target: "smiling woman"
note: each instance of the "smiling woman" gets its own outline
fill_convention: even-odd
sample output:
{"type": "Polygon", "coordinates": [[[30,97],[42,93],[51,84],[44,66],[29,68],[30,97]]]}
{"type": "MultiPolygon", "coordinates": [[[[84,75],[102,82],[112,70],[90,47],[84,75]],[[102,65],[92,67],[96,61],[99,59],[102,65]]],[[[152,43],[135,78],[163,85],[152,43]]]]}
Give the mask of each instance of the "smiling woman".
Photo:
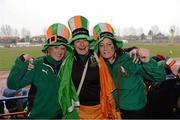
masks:
{"type": "Polygon", "coordinates": [[[87,40],[83,39],[80,39],[74,42],[74,47],[76,51],[79,55],[87,55],[88,53],[89,47],[88,49],[89,43],[87,40]]]}
{"type": "Polygon", "coordinates": [[[51,55],[53,59],[57,61],[59,61],[63,59],[64,58],[65,58],[66,51],[66,47],[62,45],[58,46],[50,46],[47,51],[47,52],[50,57],[51,55]]]}
{"type": "Polygon", "coordinates": [[[44,118],[48,119],[53,118],[62,118],[62,109],[60,105],[58,100],[58,96],[57,92],[58,92],[60,86],[61,76],[58,75],[62,63],[67,54],[68,54],[72,51],[70,46],[66,43],[70,36],[68,28],[64,25],[59,23],[55,23],[49,27],[47,31],[47,35],[48,39],[42,50],[45,54],[45,55],[41,57],[35,58],[34,59],[27,54],[23,54],[16,58],[16,60],[14,66],[13,66],[7,79],[7,84],[8,88],[17,90],[24,87],[28,85],[32,85],[29,91],[29,102],[28,109],[27,114],[28,112],[28,118],[44,118]],[[51,99],[51,102],[49,102],[49,99],[51,99]],[[46,105],[45,107],[43,106],[46,105]]]}
{"type": "Polygon", "coordinates": [[[72,68],[69,75],[68,73],[65,77],[68,77],[73,83],[77,92],[78,98],[79,96],[80,106],[78,110],[78,115],[80,119],[114,119],[118,118],[116,114],[116,108],[114,100],[112,94],[113,89],[114,91],[114,85],[111,77],[108,71],[108,69],[104,62],[102,62],[95,52],[92,50],[90,46],[95,44],[93,43],[97,42],[89,35],[89,23],[88,19],[83,16],[79,15],[70,18],[68,22],[70,28],[72,33],[72,37],[73,38],[69,39],[69,44],[73,46],[74,47],[73,51],[73,55],[71,59],[71,66],[72,68]]]}
{"type": "Polygon", "coordinates": [[[111,40],[107,38],[105,38],[99,45],[99,49],[102,54],[102,55],[104,58],[105,59],[110,61],[112,65],[113,61],[114,63],[115,58],[114,54],[115,56],[115,47],[112,40],[111,40]]]}
{"type": "Polygon", "coordinates": [[[123,119],[128,119],[132,118],[135,119],[144,118],[145,114],[147,99],[145,88],[146,88],[143,81],[144,78],[148,78],[152,81],[157,81],[161,82],[165,80],[165,70],[164,70],[162,65],[158,65],[158,63],[151,59],[150,58],[149,50],[144,49],[140,48],[134,50],[138,50],[137,55],[141,62],[141,64],[135,64],[129,54],[122,49],[122,41],[120,40],[114,35],[115,33],[113,29],[109,23],[100,23],[95,26],[93,30],[93,34],[94,38],[98,41],[95,47],[95,48],[99,54],[100,57],[101,55],[104,59],[112,76],[116,88],[113,92],[114,97],[116,102],[116,104],[120,110],[123,119]]]}

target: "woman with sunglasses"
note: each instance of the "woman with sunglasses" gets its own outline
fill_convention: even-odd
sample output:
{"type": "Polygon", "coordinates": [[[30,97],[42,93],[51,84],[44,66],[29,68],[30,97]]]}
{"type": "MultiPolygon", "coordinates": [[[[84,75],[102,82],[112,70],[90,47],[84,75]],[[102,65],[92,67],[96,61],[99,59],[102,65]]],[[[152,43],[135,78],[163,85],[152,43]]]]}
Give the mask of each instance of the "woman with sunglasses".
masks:
{"type": "Polygon", "coordinates": [[[61,79],[59,75],[60,68],[63,61],[66,58],[67,54],[71,52],[71,47],[67,45],[67,41],[69,38],[70,34],[68,28],[64,25],[59,23],[55,23],[49,27],[47,31],[47,35],[48,39],[47,42],[42,50],[46,55],[35,59],[33,60],[28,54],[24,54],[17,58],[14,65],[11,70],[7,80],[7,84],[10,89],[19,89],[31,84],[31,88],[29,92],[29,97],[31,100],[29,101],[28,110],[28,118],[42,119],[42,118],[46,119],[57,118],[62,118],[62,111],[58,98],[58,92],[60,84],[61,79]],[[31,66],[28,67],[29,62],[31,66]]]}
{"type": "Polygon", "coordinates": [[[117,105],[120,109],[121,114],[122,112],[122,118],[126,119],[131,118],[143,118],[145,114],[145,108],[147,101],[146,92],[146,88],[144,83],[143,80],[145,78],[149,79],[153,81],[158,81],[160,82],[165,80],[166,74],[165,76],[165,71],[162,65],[157,64],[157,62],[150,58],[149,55],[149,51],[145,49],[139,48],[137,56],[139,60],[140,58],[141,64],[135,64],[133,60],[134,59],[129,56],[129,54],[125,52],[121,49],[123,44],[122,45],[122,41],[117,39],[114,35],[114,31],[110,24],[106,23],[100,23],[95,26],[93,30],[93,34],[94,38],[98,40],[95,46],[95,52],[96,50],[99,54],[99,55],[103,57],[107,65],[112,76],[112,77],[117,89],[114,91],[114,95],[116,102],[117,105]]]}

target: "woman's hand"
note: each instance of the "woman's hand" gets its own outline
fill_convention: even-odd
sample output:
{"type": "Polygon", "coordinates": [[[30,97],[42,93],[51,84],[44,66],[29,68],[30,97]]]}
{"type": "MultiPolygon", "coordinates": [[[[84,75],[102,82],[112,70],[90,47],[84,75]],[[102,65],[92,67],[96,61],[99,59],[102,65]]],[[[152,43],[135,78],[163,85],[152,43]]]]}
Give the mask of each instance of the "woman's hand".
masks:
{"type": "Polygon", "coordinates": [[[133,57],[133,63],[138,64],[142,62],[142,63],[146,63],[147,62],[150,60],[150,51],[146,49],[142,48],[138,48],[131,50],[129,53],[130,57],[133,57]]]}
{"type": "Polygon", "coordinates": [[[26,62],[30,63],[28,65],[28,70],[30,70],[34,68],[33,62],[33,58],[28,55],[29,54],[24,54],[23,57],[25,61],[26,62]]]}

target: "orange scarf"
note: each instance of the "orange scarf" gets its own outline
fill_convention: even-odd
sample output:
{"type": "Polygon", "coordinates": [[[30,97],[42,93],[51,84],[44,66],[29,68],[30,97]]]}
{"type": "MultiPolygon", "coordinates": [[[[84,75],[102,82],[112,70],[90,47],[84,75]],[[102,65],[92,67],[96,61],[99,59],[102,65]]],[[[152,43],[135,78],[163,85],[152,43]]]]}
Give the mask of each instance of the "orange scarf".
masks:
{"type": "Polygon", "coordinates": [[[100,102],[103,114],[104,114],[105,118],[116,119],[121,119],[121,116],[117,117],[116,106],[115,101],[113,97],[112,93],[115,89],[115,86],[112,78],[108,70],[108,68],[103,58],[100,55],[99,59],[100,69],[99,67],[100,75],[100,85],[101,89],[100,94],[100,102]]]}

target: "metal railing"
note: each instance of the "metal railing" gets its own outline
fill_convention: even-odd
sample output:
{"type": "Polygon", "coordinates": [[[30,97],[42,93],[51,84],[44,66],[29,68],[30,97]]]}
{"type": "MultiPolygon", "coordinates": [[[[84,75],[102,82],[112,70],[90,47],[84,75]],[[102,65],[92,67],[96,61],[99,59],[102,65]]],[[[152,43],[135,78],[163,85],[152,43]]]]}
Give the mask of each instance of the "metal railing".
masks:
{"type": "MultiPolygon", "coordinates": [[[[25,99],[29,98],[27,97],[29,96],[21,96],[11,97],[7,97],[1,96],[0,98],[0,102],[4,102],[2,101],[6,102],[14,100],[25,99]]],[[[0,114],[0,118],[3,117],[8,116],[13,117],[11,116],[15,117],[19,115],[21,115],[25,116],[26,115],[26,111],[20,111],[16,112],[11,112],[0,114]]]]}

